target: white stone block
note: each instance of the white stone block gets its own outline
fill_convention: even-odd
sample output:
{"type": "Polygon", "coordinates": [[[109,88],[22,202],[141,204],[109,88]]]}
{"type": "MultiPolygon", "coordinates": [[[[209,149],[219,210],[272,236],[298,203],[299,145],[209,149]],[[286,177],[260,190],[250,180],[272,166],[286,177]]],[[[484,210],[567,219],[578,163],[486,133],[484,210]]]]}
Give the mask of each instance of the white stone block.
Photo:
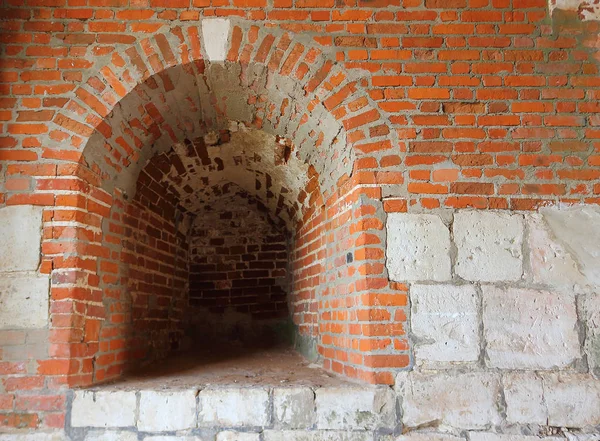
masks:
{"type": "Polygon", "coordinates": [[[202,427],[219,425],[233,427],[245,426],[256,427],[268,426],[269,420],[268,415],[269,395],[267,390],[258,388],[224,388],[222,389],[210,389],[202,390],[199,395],[199,406],[198,425],[202,427]]]}
{"type": "Polygon", "coordinates": [[[584,348],[587,355],[587,360],[590,367],[598,378],[600,375],[600,292],[579,297],[581,298],[581,309],[582,313],[580,318],[583,322],[585,327],[586,333],[584,348]]]}
{"type": "Polygon", "coordinates": [[[0,434],[0,441],[71,441],[70,437],[67,436],[63,430],[59,430],[51,432],[25,433],[0,434]]]}
{"type": "Polygon", "coordinates": [[[583,286],[588,283],[586,279],[579,270],[577,263],[569,250],[555,239],[548,226],[539,213],[527,215],[528,235],[527,243],[529,250],[529,259],[531,271],[531,279],[533,283],[549,285],[555,287],[566,289],[572,289],[576,286],[583,286]]]}
{"type": "Polygon", "coordinates": [[[0,272],[29,271],[37,271],[40,261],[41,240],[42,228],[42,207],[27,205],[0,207],[0,272]]]}
{"type": "Polygon", "coordinates": [[[139,441],[136,433],[129,431],[119,431],[109,430],[107,431],[91,431],[87,433],[84,439],[86,441],[139,441]]]}
{"type": "Polygon", "coordinates": [[[572,253],[573,258],[577,261],[578,266],[583,274],[592,285],[600,286],[600,207],[587,205],[564,208],[549,207],[539,210],[549,228],[551,233],[556,240],[572,253]]]}
{"type": "Polygon", "coordinates": [[[265,430],[263,436],[265,441],[374,441],[374,436],[372,432],[356,431],[305,431],[283,430],[265,430]]]}
{"type": "Polygon", "coordinates": [[[380,428],[393,428],[395,424],[395,397],[391,389],[387,387],[366,387],[362,388],[344,387],[326,387],[315,390],[315,399],[317,420],[316,427],[320,429],[333,430],[337,429],[354,430],[366,430],[380,428]]]}
{"type": "Polygon", "coordinates": [[[548,410],[548,425],[572,428],[580,428],[600,425],[600,382],[589,375],[569,373],[542,373],[545,400],[548,410]]]}
{"type": "Polygon", "coordinates": [[[204,47],[206,53],[209,61],[225,61],[227,54],[227,46],[230,27],[230,20],[222,18],[213,18],[209,19],[203,19],[201,23],[202,29],[202,35],[204,47]]]}
{"type": "Polygon", "coordinates": [[[273,398],[275,427],[298,429],[298,428],[307,429],[311,428],[315,422],[315,394],[309,387],[296,387],[292,388],[276,388],[273,392],[273,398]]]}
{"type": "Polygon", "coordinates": [[[455,214],[453,226],[454,240],[457,248],[456,273],[465,280],[490,282],[491,281],[512,281],[519,280],[523,274],[522,255],[523,233],[524,229],[522,215],[500,212],[472,211],[460,211],[455,214]]]}
{"type": "Polygon", "coordinates": [[[153,432],[172,431],[190,429],[196,427],[196,390],[174,391],[140,391],[140,401],[139,414],[137,426],[140,431],[153,432]]]}
{"type": "Polygon", "coordinates": [[[71,416],[71,425],[74,427],[130,427],[135,425],[136,399],[135,391],[100,391],[96,392],[90,391],[76,391],[73,400],[71,416]]]}
{"type": "Polygon", "coordinates": [[[49,276],[32,273],[11,273],[9,274],[0,274],[0,329],[31,328],[44,328],[48,326],[49,312],[49,276]]]}
{"type": "Polygon", "coordinates": [[[217,434],[216,441],[260,441],[260,433],[249,433],[230,431],[224,431],[217,434]]]}
{"type": "Polygon", "coordinates": [[[456,436],[449,434],[440,433],[434,432],[410,432],[406,434],[398,437],[390,437],[390,440],[399,441],[464,441],[466,438],[456,436]]]}
{"type": "Polygon", "coordinates": [[[471,285],[456,286],[450,285],[421,285],[415,284],[410,287],[411,315],[411,329],[414,336],[415,360],[418,365],[429,367],[442,367],[451,363],[460,362],[473,362],[478,360],[480,350],[479,341],[478,296],[475,288],[471,285]]]}
{"type": "Polygon", "coordinates": [[[533,372],[512,372],[507,374],[503,378],[504,393],[506,404],[506,418],[509,423],[522,424],[536,424],[545,425],[547,420],[548,413],[543,398],[543,386],[541,378],[533,372]]]}
{"type": "Polygon", "coordinates": [[[449,373],[444,371],[425,373],[414,371],[399,373],[396,379],[396,389],[402,404],[402,422],[405,428],[418,427],[429,425],[440,425],[449,426],[459,429],[481,429],[491,425],[497,425],[502,421],[496,404],[500,395],[500,385],[498,375],[489,372],[449,373]]]}
{"type": "Polygon", "coordinates": [[[176,435],[178,436],[160,435],[153,435],[149,436],[145,436],[142,441],[208,441],[212,441],[213,437],[186,436],[176,435]]]}
{"type": "Polygon", "coordinates": [[[568,366],[581,356],[579,338],[576,328],[577,320],[575,301],[572,295],[525,289],[511,288],[504,289],[491,286],[483,286],[483,311],[484,333],[486,344],[487,363],[490,367],[512,369],[542,369],[563,368],[568,366]]]}
{"type": "Polygon", "coordinates": [[[501,434],[486,432],[469,432],[469,441],[564,441],[564,437],[547,437],[529,436],[523,435],[501,434]]]}
{"type": "Polygon", "coordinates": [[[450,237],[448,228],[437,215],[424,214],[390,213],[387,218],[387,249],[386,254],[387,258],[386,265],[392,280],[401,281],[445,281],[451,279],[450,244],[450,237]]]}

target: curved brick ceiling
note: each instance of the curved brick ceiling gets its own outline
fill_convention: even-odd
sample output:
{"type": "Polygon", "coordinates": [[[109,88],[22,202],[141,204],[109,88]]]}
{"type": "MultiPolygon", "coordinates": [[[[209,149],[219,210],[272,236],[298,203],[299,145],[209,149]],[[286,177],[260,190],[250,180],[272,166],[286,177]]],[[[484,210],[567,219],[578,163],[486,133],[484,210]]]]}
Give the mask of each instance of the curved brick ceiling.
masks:
{"type": "Polygon", "coordinates": [[[311,176],[318,176],[320,186],[330,186],[345,174],[350,175],[353,159],[340,123],[323,108],[312,113],[318,115],[307,122],[305,118],[306,104],[303,90],[293,81],[267,72],[264,66],[231,64],[205,65],[200,62],[172,67],[149,78],[121,100],[105,120],[107,127],[92,136],[84,151],[85,160],[108,177],[105,185],[110,191],[117,186],[132,196],[140,170],[156,155],[172,151],[177,153],[184,170],[172,166],[167,173],[182,199],[182,206],[189,211],[214,200],[218,192],[215,188],[232,182],[256,198],[287,223],[302,212],[301,207],[310,200],[303,191],[311,176]],[[221,136],[231,136],[231,141],[225,141],[221,136]],[[259,127],[261,131],[247,129],[259,127]]]}

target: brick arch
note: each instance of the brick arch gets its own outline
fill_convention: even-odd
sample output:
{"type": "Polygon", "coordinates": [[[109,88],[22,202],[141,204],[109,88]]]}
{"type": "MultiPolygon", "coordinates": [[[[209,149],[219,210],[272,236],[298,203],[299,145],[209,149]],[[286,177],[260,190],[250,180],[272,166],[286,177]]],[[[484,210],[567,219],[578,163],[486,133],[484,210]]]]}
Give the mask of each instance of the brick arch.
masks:
{"type": "Polygon", "coordinates": [[[382,221],[382,184],[402,185],[401,158],[390,162],[394,133],[363,89],[364,83],[333,61],[330,54],[310,40],[283,32],[236,24],[231,29],[225,62],[212,65],[205,60],[198,27],[174,28],[111,54],[111,62],[92,73],[74,90],[74,96],[54,118],[49,143],[66,152],[62,157],[80,163],[73,171],[85,187],[78,192],[87,213],[74,227],[83,244],[72,251],[76,259],[59,267],[55,273],[74,274],[78,283],[53,283],[53,300],[64,301],[65,314],[71,317],[70,333],[64,335],[62,356],[68,363],[69,385],[85,384],[120,374],[120,369],[104,369],[102,379],[93,376],[102,361],[102,323],[107,320],[103,297],[121,294],[108,288],[118,276],[118,251],[105,231],[123,227],[110,222],[122,218],[127,201],[119,176],[128,176],[133,183],[145,162],[171,145],[224,128],[228,119],[279,137],[290,138],[306,163],[321,163],[318,173],[321,193],[319,209],[308,209],[295,228],[294,261],[298,268],[294,288],[302,300],[294,313],[302,335],[308,336],[308,344],[318,338],[316,345],[327,369],[364,381],[392,383],[393,371],[409,363],[404,326],[406,299],[405,286],[390,284],[385,267],[385,234],[382,221]],[[231,69],[251,91],[253,78],[264,78],[263,93],[248,94],[245,113],[252,118],[236,118],[216,94],[207,99],[212,105],[206,118],[176,127],[154,113],[158,102],[145,96],[140,86],[175,90],[176,79],[169,77],[170,68],[196,76],[212,69],[231,69]],[[140,107],[123,108],[122,102],[133,96],[140,101],[140,107]],[[287,125],[281,125],[281,115],[290,108],[287,125]],[[276,83],[294,93],[277,90],[276,83]],[[95,279],[89,272],[101,275],[95,279]]]}

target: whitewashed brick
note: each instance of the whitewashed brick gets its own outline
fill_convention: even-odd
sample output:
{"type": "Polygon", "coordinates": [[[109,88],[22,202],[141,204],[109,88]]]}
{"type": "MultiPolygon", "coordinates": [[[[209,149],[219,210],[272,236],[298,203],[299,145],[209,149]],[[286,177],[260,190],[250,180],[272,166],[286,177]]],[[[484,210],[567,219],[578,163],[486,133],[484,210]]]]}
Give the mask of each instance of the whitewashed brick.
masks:
{"type": "Polygon", "coordinates": [[[421,285],[415,284],[410,287],[411,313],[411,329],[414,336],[415,360],[417,364],[430,367],[438,367],[448,363],[477,361],[480,352],[479,341],[478,294],[472,285],[455,286],[451,285],[421,285]]]}
{"type": "Polygon", "coordinates": [[[196,390],[187,390],[185,391],[140,391],[140,399],[139,416],[137,426],[139,430],[149,432],[171,431],[188,429],[196,427],[196,390]]]}
{"type": "Polygon", "coordinates": [[[512,369],[543,369],[562,368],[568,366],[581,356],[578,334],[576,330],[577,318],[574,297],[569,294],[562,294],[536,290],[483,286],[483,310],[484,336],[486,343],[487,363],[490,367],[512,369]]]}
{"type": "Polygon", "coordinates": [[[522,255],[523,233],[524,229],[522,215],[500,212],[470,211],[460,211],[455,214],[453,226],[454,239],[457,249],[457,258],[455,270],[460,277],[472,281],[510,281],[519,280],[523,274],[522,255]]]}
{"type": "Polygon", "coordinates": [[[437,215],[425,214],[390,213],[387,219],[387,267],[391,280],[404,281],[445,281],[451,279],[450,246],[450,237],[448,228],[437,215]]]}
{"type": "Polygon", "coordinates": [[[315,394],[309,387],[295,387],[293,388],[278,388],[274,389],[273,394],[274,414],[276,427],[289,428],[295,429],[302,428],[307,429],[312,427],[315,421],[316,416],[315,411],[315,394]]]}
{"type": "Polygon", "coordinates": [[[548,425],[575,428],[600,425],[600,382],[589,375],[569,373],[542,373],[545,400],[548,410],[548,425]]]}
{"type": "Polygon", "coordinates": [[[230,431],[224,431],[217,434],[216,441],[260,441],[260,433],[249,433],[230,431]]]}
{"type": "Polygon", "coordinates": [[[283,430],[265,430],[263,435],[264,437],[264,441],[374,441],[374,436],[372,432],[334,431],[305,431],[283,430]]]}
{"type": "Polygon", "coordinates": [[[29,273],[13,273],[0,275],[0,329],[31,328],[44,328],[48,326],[49,314],[49,276],[29,273]]]}
{"type": "Polygon", "coordinates": [[[90,391],[76,391],[73,399],[71,418],[71,425],[74,427],[126,427],[135,426],[136,396],[134,391],[100,391],[96,392],[90,391]]]}
{"type": "Polygon", "coordinates": [[[29,271],[36,271],[40,262],[40,256],[42,225],[42,207],[27,205],[0,207],[0,224],[1,228],[0,241],[0,272],[29,271]]]}
{"type": "Polygon", "coordinates": [[[543,398],[543,386],[541,378],[533,372],[512,372],[504,375],[503,380],[504,393],[506,404],[506,418],[509,423],[524,424],[536,424],[545,425],[547,420],[548,413],[543,398]]]}
{"type": "Polygon", "coordinates": [[[227,44],[230,26],[230,20],[221,18],[203,19],[201,23],[202,29],[202,41],[209,61],[223,61],[226,59],[227,49],[227,44]]]}
{"type": "Polygon", "coordinates": [[[256,388],[224,388],[222,389],[209,389],[201,391],[199,395],[199,405],[198,424],[202,427],[219,425],[228,427],[249,426],[254,427],[265,426],[269,423],[268,416],[269,395],[267,390],[256,388]]]}
{"type": "Polygon", "coordinates": [[[424,373],[413,371],[399,373],[396,379],[396,389],[402,404],[402,421],[405,428],[420,427],[433,424],[450,426],[460,429],[481,429],[491,425],[496,425],[500,423],[501,419],[497,406],[498,399],[500,394],[500,384],[498,376],[494,373],[482,372],[459,373],[437,372],[424,373]]]}
{"type": "Polygon", "coordinates": [[[366,387],[362,388],[344,387],[326,387],[315,390],[316,399],[317,429],[328,429],[365,430],[383,427],[390,428],[395,425],[395,397],[391,389],[387,387],[366,387]]]}

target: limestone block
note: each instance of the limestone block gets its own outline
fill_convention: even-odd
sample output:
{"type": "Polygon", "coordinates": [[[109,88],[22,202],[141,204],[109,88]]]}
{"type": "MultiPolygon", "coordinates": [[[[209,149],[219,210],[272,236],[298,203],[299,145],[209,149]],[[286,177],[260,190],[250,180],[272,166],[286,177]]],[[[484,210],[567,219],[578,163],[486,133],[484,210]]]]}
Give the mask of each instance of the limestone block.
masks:
{"type": "Polygon", "coordinates": [[[471,285],[454,286],[450,285],[421,285],[415,284],[410,287],[411,313],[411,328],[415,342],[415,359],[417,364],[430,367],[439,367],[452,362],[472,362],[477,360],[480,352],[479,341],[478,296],[475,288],[471,285]]]}
{"type": "Polygon", "coordinates": [[[564,441],[564,437],[542,437],[521,435],[503,434],[499,434],[487,432],[470,432],[469,435],[469,441],[564,441]]]}
{"type": "Polygon", "coordinates": [[[221,18],[202,19],[202,41],[209,61],[223,61],[226,59],[227,51],[227,44],[230,26],[230,20],[221,18]]]}
{"type": "Polygon", "coordinates": [[[450,244],[450,237],[448,228],[437,215],[424,214],[390,213],[387,219],[387,259],[386,263],[391,279],[398,281],[445,281],[451,279],[450,244]]]}
{"type": "Polygon", "coordinates": [[[548,410],[548,425],[575,428],[581,428],[587,426],[595,426],[600,424],[600,382],[589,375],[570,373],[542,373],[545,400],[548,410]]]}
{"type": "Polygon", "coordinates": [[[458,251],[455,270],[460,277],[472,281],[510,281],[519,280],[523,274],[522,255],[522,248],[524,227],[522,216],[503,212],[469,211],[460,211],[455,214],[453,226],[454,240],[458,251]]]}
{"type": "Polygon", "coordinates": [[[600,286],[600,207],[592,206],[574,206],[576,207],[564,208],[549,207],[539,210],[548,226],[553,237],[568,250],[572,252],[573,257],[577,263],[580,270],[592,285],[600,286]]]}
{"type": "Polygon", "coordinates": [[[563,294],[528,289],[508,288],[504,289],[491,286],[483,286],[483,311],[484,333],[486,344],[487,363],[489,367],[512,369],[542,369],[563,368],[568,366],[581,356],[578,334],[576,329],[577,319],[574,297],[569,294],[563,294]]]}
{"type": "Polygon", "coordinates": [[[354,432],[350,431],[304,431],[282,430],[266,430],[263,434],[264,441],[373,441],[374,437],[373,433],[361,431],[354,432]]]}
{"type": "Polygon", "coordinates": [[[396,379],[396,389],[402,404],[402,421],[405,428],[418,427],[426,425],[442,425],[454,427],[460,429],[480,429],[490,425],[500,424],[501,418],[496,404],[500,393],[499,377],[495,373],[483,372],[458,373],[454,372],[432,372],[426,373],[414,371],[399,373],[396,379]]]}
{"type": "Polygon", "coordinates": [[[208,441],[212,441],[213,437],[186,436],[176,435],[178,436],[158,435],[153,435],[151,436],[147,436],[143,438],[143,441],[208,441]]]}
{"type": "Polygon", "coordinates": [[[71,418],[71,425],[74,427],[129,427],[135,425],[136,400],[135,391],[76,391],[73,400],[71,418]]]}
{"type": "Polygon", "coordinates": [[[196,390],[176,391],[140,391],[140,401],[139,414],[137,426],[139,430],[149,432],[171,431],[188,429],[196,427],[196,390]]]}
{"type": "Polygon", "coordinates": [[[139,441],[136,433],[129,431],[116,431],[110,430],[108,431],[91,431],[86,434],[84,441],[139,441]]]}
{"type": "Polygon", "coordinates": [[[315,394],[309,387],[296,387],[292,388],[274,388],[273,395],[274,415],[276,427],[298,429],[298,428],[307,429],[311,428],[315,422],[315,394]]]}
{"type": "Polygon", "coordinates": [[[204,427],[218,425],[233,427],[245,426],[256,427],[266,426],[269,422],[268,408],[269,402],[269,395],[267,390],[258,388],[225,388],[223,389],[212,389],[202,390],[199,395],[199,407],[198,422],[199,426],[204,427]]]}
{"type": "Polygon", "coordinates": [[[398,437],[394,437],[390,436],[389,440],[400,441],[464,441],[465,438],[456,436],[449,434],[440,433],[432,432],[410,432],[406,434],[398,437]]]}
{"type": "Polygon", "coordinates": [[[32,273],[13,273],[0,275],[0,329],[31,328],[43,328],[48,326],[49,312],[49,276],[32,273]]]}
{"type": "Polygon", "coordinates": [[[536,424],[545,425],[547,420],[547,411],[543,397],[543,386],[541,378],[533,372],[512,372],[504,375],[503,380],[504,393],[506,404],[506,418],[509,423],[524,424],[536,424]]]}
{"type": "Polygon", "coordinates": [[[582,318],[586,331],[586,335],[584,349],[587,355],[587,360],[590,367],[596,376],[600,376],[600,292],[580,297],[581,303],[582,318]]]}
{"type": "Polygon", "coordinates": [[[21,205],[17,206],[8,206],[0,209],[0,224],[1,228],[0,241],[0,272],[29,271],[36,271],[40,262],[41,235],[42,233],[42,207],[27,205],[21,205]]]}
{"type": "Polygon", "coordinates": [[[366,430],[378,428],[392,428],[396,425],[395,416],[395,397],[391,389],[387,387],[365,387],[361,388],[347,387],[325,387],[315,390],[315,396],[317,428],[331,430],[339,429],[354,430],[366,430]]]}
{"type": "Polygon", "coordinates": [[[217,434],[216,441],[260,441],[260,433],[249,433],[229,431],[224,431],[217,434]]]}
{"type": "Polygon", "coordinates": [[[587,284],[586,279],[579,270],[577,263],[568,249],[556,240],[550,232],[550,229],[539,213],[527,215],[528,235],[527,243],[529,250],[529,259],[531,271],[531,280],[537,284],[544,284],[561,288],[571,288],[578,285],[582,286],[587,284]]]}
{"type": "Polygon", "coordinates": [[[70,439],[62,429],[58,431],[49,432],[29,433],[20,433],[4,434],[0,434],[0,441],[70,441],[70,439]]]}

